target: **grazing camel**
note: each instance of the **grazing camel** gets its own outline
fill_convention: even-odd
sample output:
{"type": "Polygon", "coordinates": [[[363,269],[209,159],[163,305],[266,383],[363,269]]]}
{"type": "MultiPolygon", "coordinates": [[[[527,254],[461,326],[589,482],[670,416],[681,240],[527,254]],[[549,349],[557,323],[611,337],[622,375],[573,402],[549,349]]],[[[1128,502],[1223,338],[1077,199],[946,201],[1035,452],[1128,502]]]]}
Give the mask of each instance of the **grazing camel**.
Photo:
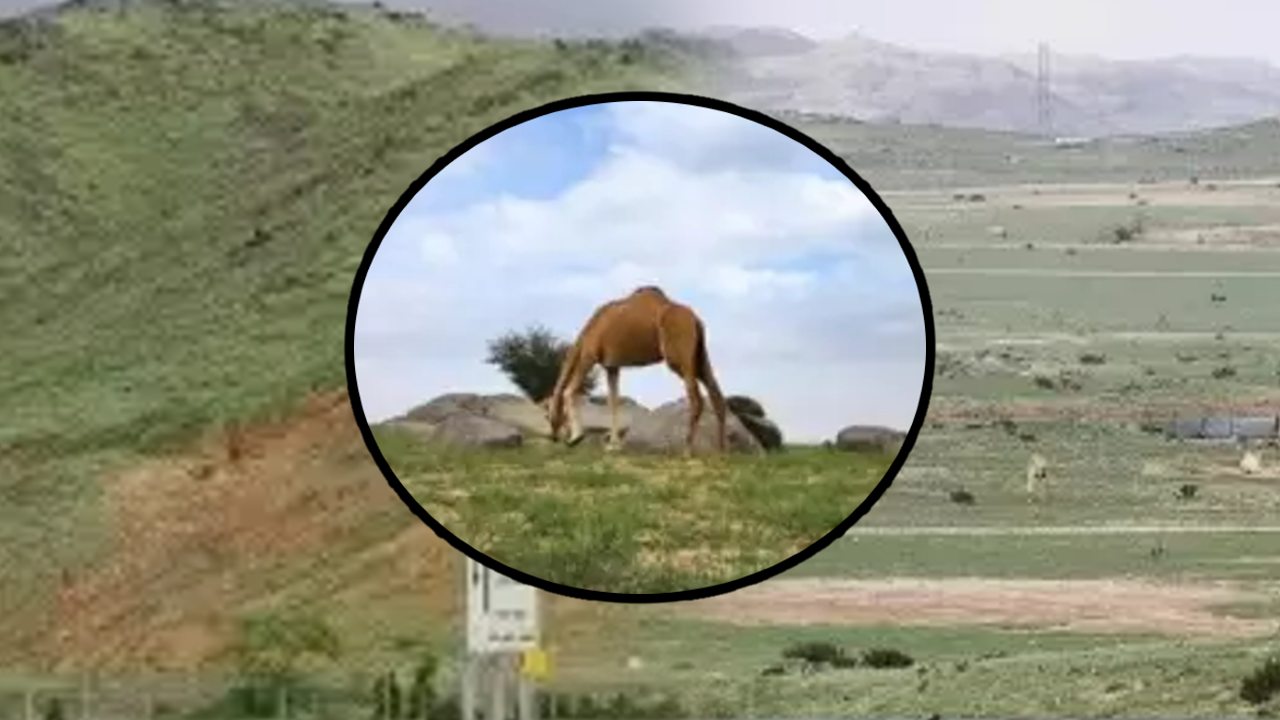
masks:
{"type": "Polygon", "coordinates": [[[714,376],[707,352],[703,324],[690,307],[671,301],[659,287],[643,286],[624,298],[607,302],[595,311],[564,358],[559,376],[552,394],[543,401],[553,441],[557,440],[566,420],[571,428],[567,444],[576,445],[584,436],[577,408],[584,376],[597,364],[604,367],[607,375],[611,428],[606,449],[615,451],[621,447],[618,423],[618,400],[619,372],[622,367],[641,367],[663,362],[684,381],[690,412],[685,454],[691,456],[696,429],[704,406],[698,386],[699,381],[706,387],[718,425],[718,443],[721,453],[726,450],[726,404],[714,376]]]}

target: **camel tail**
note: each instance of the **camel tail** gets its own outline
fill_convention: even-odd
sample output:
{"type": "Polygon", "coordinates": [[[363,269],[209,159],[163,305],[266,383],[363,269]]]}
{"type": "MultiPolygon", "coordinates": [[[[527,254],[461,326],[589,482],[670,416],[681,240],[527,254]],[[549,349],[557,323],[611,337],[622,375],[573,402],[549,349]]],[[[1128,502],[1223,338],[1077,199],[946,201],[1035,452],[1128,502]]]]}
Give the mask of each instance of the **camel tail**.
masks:
{"type": "Polygon", "coordinates": [[[696,366],[699,377],[706,388],[713,407],[719,415],[723,412],[725,402],[711,365],[706,345],[706,333],[702,323],[698,320],[697,327],[696,366]]]}

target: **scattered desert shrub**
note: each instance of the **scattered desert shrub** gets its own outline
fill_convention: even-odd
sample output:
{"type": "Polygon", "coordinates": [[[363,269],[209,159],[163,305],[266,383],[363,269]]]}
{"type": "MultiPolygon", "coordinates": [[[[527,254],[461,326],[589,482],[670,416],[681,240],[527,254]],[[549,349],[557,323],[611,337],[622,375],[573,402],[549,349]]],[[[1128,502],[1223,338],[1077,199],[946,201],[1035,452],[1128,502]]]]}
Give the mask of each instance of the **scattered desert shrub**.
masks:
{"type": "Polygon", "coordinates": [[[1267,659],[1262,665],[1242,681],[1240,692],[1240,697],[1244,700],[1253,704],[1261,704],[1267,701],[1280,690],[1280,659],[1273,657],[1267,659]]]}
{"type": "Polygon", "coordinates": [[[1178,494],[1180,499],[1185,500],[1189,500],[1195,498],[1198,492],[1198,485],[1191,483],[1184,483],[1179,487],[1178,494]]]}
{"type": "Polygon", "coordinates": [[[873,648],[864,652],[862,656],[862,664],[874,668],[899,668],[908,667],[914,665],[914,659],[905,653],[892,648],[873,648]]]}
{"type": "Polygon", "coordinates": [[[844,656],[843,650],[830,642],[820,641],[811,641],[794,644],[784,649],[782,653],[783,658],[802,660],[816,664],[830,664],[844,656]]]}
{"type": "Polygon", "coordinates": [[[1084,353],[1079,356],[1079,362],[1083,365],[1100,365],[1105,364],[1106,360],[1105,355],[1098,353],[1084,353]]]}
{"type": "Polygon", "coordinates": [[[962,488],[950,491],[949,495],[950,499],[953,503],[964,505],[972,505],[976,503],[976,498],[972,493],[962,488]]]}

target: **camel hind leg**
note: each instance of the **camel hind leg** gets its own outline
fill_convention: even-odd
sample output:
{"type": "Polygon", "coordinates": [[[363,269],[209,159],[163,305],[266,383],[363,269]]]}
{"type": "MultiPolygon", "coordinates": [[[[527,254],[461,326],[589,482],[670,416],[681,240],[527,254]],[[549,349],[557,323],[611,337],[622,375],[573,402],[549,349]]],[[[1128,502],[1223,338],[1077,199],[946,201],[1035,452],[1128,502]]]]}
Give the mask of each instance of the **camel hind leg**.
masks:
{"type": "Polygon", "coordinates": [[[684,382],[689,408],[689,419],[685,444],[685,457],[692,456],[698,427],[702,414],[704,405],[698,382],[701,378],[699,339],[701,334],[698,321],[692,314],[679,308],[671,308],[663,313],[659,321],[659,339],[661,351],[668,366],[684,382]]]}
{"type": "Polygon", "coordinates": [[[698,346],[698,360],[697,371],[698,377],[706,388],[717,422],[717,441],[720,452],[724,453],[727,449],[726,412],[726,403],[713,372],[705,347],[705,335],[700,332],[698,346]]]}

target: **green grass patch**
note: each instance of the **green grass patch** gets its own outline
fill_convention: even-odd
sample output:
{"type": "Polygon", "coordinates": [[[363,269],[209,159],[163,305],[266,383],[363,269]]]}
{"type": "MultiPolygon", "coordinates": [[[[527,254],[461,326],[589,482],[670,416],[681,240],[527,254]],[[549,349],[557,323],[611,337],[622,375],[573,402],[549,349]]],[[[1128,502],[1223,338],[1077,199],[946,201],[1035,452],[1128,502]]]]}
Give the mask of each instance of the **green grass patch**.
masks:
{"type": "Polygon", "coordinates": [[[548,580],[603,591],[638,593],[671,591],[716,584],[768,567],[824,536],[850,514],[883,476],[893,457],[837,452],[819,448],[793,448],[771,455],[685,458],[606,453],[594,447],[533,446],[517,449],[481,451],[424,444],[402,431],[384,427],[375,431],[381,451],[404,484],[425,508],[465,541],[505,563],[548,580]]]}

